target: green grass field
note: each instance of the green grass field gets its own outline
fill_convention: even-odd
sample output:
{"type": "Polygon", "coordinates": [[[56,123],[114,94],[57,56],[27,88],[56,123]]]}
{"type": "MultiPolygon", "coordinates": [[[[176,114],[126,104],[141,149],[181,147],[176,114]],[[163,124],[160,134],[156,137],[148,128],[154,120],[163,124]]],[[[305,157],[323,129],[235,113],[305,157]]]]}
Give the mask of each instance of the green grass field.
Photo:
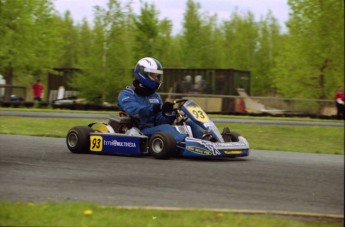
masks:
{"type": "Polygon", "coordinates": [[[172,226],[181,227],[185,226],[192,227],[226,227],[233,226],[250,227],[263,226],[267,227],[272,226],[277,227],[281,226],[300,227],[304,226],[307,227],[337,227],[343,226],[343,222],[342,218],[325,219],[305,217],[277,216],[272,214],[260,215],[251,214],[247,215],[224,211],[190,210],[186,209],[176,210],[171,210],[134,208],[134,209],[115,207],[103,206],[87,203],[42,203],[38,204],[30,203],[8,203],[2,202],[0,205],[0,225],[3,226],[119,226],[124,227],[128,226],[139,227],[144,226],[155,227],[172,226]]]}

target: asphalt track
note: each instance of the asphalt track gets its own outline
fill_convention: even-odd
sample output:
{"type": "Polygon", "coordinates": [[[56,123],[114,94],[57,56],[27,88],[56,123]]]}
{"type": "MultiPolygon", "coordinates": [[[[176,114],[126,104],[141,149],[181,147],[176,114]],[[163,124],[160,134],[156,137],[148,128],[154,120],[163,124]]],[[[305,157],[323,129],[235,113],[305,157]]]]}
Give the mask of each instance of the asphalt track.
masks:
{"type": "Polygon", "coordinates": [[[245,158],[214,160],[202,160],[177,158],[168,160],[157,160],[149,156],[133,157],[85,154],[73,154],[67,149],[64,138],[54,138],[8,135],[0,135],[0,201],[40,202],[53,201],[59,202],[72,201],[86,201],[104,205],[119,206],[136,206],[223,209],[251,210],[302,213],[326,215],[337,215],[343,218],[344,210],[344,156],[271,151],[265,151],[253,150],[249,157],[245,158]]]}

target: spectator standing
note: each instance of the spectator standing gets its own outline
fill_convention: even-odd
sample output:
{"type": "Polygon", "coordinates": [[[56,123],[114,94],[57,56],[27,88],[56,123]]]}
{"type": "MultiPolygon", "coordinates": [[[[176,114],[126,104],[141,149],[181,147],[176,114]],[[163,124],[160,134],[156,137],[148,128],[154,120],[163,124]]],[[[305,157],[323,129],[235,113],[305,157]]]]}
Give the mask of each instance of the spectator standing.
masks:
{"type": "Polygon", "coordinates": [[[191,82],[192,81],[192,77],[190,75],[186,75],[188,76],[185,76],[182,82],[178,84],[177,83],[176,89],[176,93],[189,93],[193,91],[193,86],[191,82]]]}
{"type": "Polygon", "coordinates": [[[197,75],[195,78],[195,83],[194,88],[198,93],[205,94],[210,94],[211,92],[210,85],[209,87],[208,83],[204,80],[202,75],[197,75]]]}
{"type": "Polygon", "coordinates": [[[44,90],[44,86],[41,81],[41,80],[38,79],[32,86],[34,98],[34,101],[42,101],[43,94],[44,90]]]}
{"type": "Polygon", "coordinates": [[[342,87],[340,87],[336,90],[335,101],[335,102],[337,110],[337,119],[345,119],[345,108],[344,103],[345,99],[344,90],[342,87]]]}

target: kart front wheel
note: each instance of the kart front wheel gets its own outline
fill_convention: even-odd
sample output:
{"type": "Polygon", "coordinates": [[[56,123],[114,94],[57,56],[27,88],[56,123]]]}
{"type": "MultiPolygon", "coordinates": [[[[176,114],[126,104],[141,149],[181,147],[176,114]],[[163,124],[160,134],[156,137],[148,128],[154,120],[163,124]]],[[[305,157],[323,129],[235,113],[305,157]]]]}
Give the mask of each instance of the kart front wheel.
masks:
{"type": "Polygon", "coordinates": [[[77,126],[72,128],[71,128],[68,133],[66,139],[66,143],[69,150],[73,153],[87,153],[89,150],[90,142],[90,138],[89,133],[93,131],[90,127],[84,126],[77,126]]]}
{"type": "Polygon", "coordinates": [[[162,132],[160,132],[151,136],[149,142],[149,151],[152,156],[157,159],[168,159],[175,154],[176,150],[176,142],[175,140],[170,134],[162,132]]]}

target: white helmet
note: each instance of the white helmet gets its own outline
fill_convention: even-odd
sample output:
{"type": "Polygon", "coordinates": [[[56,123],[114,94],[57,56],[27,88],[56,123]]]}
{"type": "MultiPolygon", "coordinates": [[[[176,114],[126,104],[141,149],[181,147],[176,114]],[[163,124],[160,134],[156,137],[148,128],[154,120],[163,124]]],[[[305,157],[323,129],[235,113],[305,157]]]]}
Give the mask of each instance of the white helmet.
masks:
{"type": "Polygon", "coordinates": [[[137,63],[134,70],[134,74],[139,82],[147,88],[156,91],[160,86],[163,80],[163,68],[159,61],[153,58],[149,57],[145,57],[145,58],[140,59],[137,63]]]}

